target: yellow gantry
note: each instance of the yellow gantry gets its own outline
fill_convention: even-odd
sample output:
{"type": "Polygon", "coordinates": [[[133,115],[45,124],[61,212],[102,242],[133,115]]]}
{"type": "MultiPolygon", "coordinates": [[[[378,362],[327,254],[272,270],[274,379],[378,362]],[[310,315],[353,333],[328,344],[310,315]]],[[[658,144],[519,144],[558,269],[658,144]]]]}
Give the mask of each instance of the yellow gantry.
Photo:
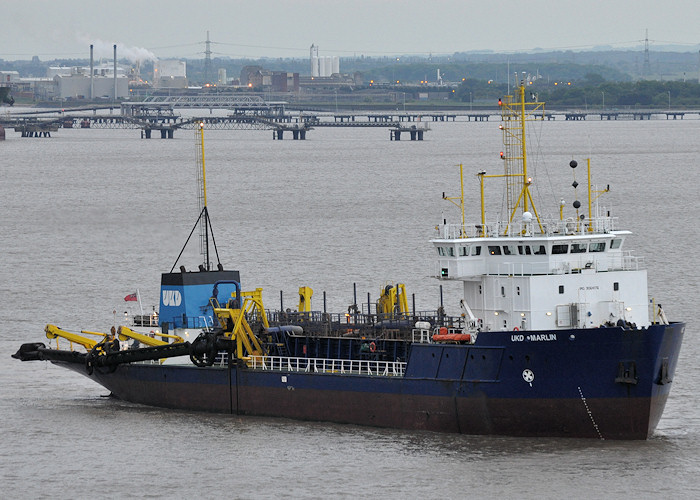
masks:
{"type": "Polygon", "coordinates": [[[264,356],[264,351],[259,340],[248,323],[246,316],[257,314],[264,328],[269,328],[269,325],[262,300],[262,288],[258,288],[253,292],[241,292],[240,296],[244,301],[241,307],[237,308],[234,301],[230,301],[228,307],[220,308],[217,303],[213,303],[215,314],[226,336],[236,341],[236,358],[241,359],[246,359],[251,356],[264,356]]]}
{"type": "Polygon", "coordinates": [[[378,315],[383,314],[392,317],[408,314],[408,306],[407,297],[404,284],[400,283],[396,285],[387,284],[380,291],[380,295],[376,305],[378,315]]]}
{"type": "Polygon", "coordinates": [[[267,317],[263,303],[262,296],[263,288],[257,288],[253,291],[241,291],[241,298],[244,299],[243,309],[247,312],[249,307],[251,313],[254,309],[262,324],[265,328],[269,328],[267,317]]]}
{"type": "Polygon", "coordinates": [[[307,313],[311,311],[311,300],[313,293],[312,288],[307,286],[299,287],[299,301],[298,312],[303,313],[307,313]]]}

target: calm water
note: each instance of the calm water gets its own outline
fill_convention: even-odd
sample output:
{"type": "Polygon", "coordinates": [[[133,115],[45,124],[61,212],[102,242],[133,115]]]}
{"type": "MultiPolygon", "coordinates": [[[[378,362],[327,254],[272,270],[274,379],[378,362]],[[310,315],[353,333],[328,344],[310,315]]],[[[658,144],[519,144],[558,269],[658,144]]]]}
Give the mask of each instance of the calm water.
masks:
{"type": "MultiPolygon", "coordinates": [[[[559,198],[573,202],[571,158],[579,160],[576,178],[585,185],[585,158],[592,154],[595,182],[613,189],[601,199],[636,236],[630,242],[649,267],[650,291],[672,319],[686,320],[688,327],[671,395],[655,437],[645,442],[624,442],[460,436],[269,419],[196,414],[143,407],[105,398],[106,391],[87,379],[45,363],[21,363],[10,358],[22,342],[41,341],[46,322],[72,329],[106,330],[127,309],[122,297],[139,289],[146,308],[157,302],[160,273],[169,271],[197,216],[193,131],[178,131],[174,140],[141,140],[135,130],[61,130],[49,139],[22,139],[12,131],[0,146],[0,242],[0,481],[3,498],[186,497],[223,495],[236,498],[421,497],[592,498],[697,498],[700,494],[700,413],[697,332],[699,323],[697,189],[700,184],[700,119],[678,121],[546,122],[529,142],[544,154],[536,168],[540,213],[557,215],[559,198]]],[[[464,163],[470,218],[478,218],[478,170],[500,173],[501,138],[496,122],[436,124],[423,142],[389,142],[388,130],[313,130],[306,141],[272,141],[269,131],[206,131],[208,201],[222,263],[240,270],[245,289],[263,287],[267,307],[278,308],[282,289],[286,306],[295,307],[297,287],[307,285],[315,289],[314,309],[322,309],[322,291],[326,290],[329,310],[344,311],[353,299],[353,282],[361,300],[374,299],[386,281],[405,283],[420,310],[439,306],[439,285],[429,277],[432,253],[427,242],[442,217],[457,221],[456,209],[440,197],[459,194],[459,163],[464,163]]],[[[447,312],[457,312],[458,286],[446,284],[443,293],[447,312]]],[[[194,244],[181,261],[189,268],[200,263],[194,244]]],[[[502,204],[498,194],[488,204],[492,215],[502,204]]]]}

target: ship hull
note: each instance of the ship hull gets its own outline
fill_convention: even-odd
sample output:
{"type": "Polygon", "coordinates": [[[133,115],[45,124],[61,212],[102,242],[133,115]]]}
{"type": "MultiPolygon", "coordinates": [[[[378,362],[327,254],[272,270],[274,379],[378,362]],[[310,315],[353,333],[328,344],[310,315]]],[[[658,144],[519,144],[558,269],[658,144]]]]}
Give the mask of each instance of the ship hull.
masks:
{"type": "Polygon", "coordinates": [[[269,416],[405,429],[413,429],[470,434],[489,434],[519,436],[553,436],[610,439],[646,439],[654,430],[662,414],[671,386],[685,325],[676,323],[635,330],[616,328],[543,332],[490,332],[481,334],[474,345],[412,344],[404,376],[387,376],[252,369],[242,364],[201,368],[183,365],[129,363],[117,366],[113,372],[95,370],[90,376],[80,364],[61,361],[54,362],[88,376],[123,400],[161,407],[245,415],[269,416]]]}

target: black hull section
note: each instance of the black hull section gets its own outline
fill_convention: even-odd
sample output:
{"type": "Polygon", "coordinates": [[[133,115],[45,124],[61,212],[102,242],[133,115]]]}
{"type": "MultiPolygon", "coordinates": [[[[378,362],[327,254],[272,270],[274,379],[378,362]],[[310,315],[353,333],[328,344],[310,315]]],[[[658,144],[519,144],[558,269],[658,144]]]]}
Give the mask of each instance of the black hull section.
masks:
{"type": "MultiPolygon", "coordinates": [[[[108,374],[94,373],[91,378],[108,389],[118,398],[135,403],[168,408],[256,416],[282,417],[301,420],[324,421],[381,427],[469,434],[485,434],[519,436],[542,436],[612,439],[646,439],[653,431],[651,415],[661,415],[667,395],[659,397],[542,399],[489,397],[475,387],[462,387],[457,383],[392,379],[386,392],[368,392],[339,389],[318,389],[307,387],[320,385],[333,386],[332,381],[317,380],[335,376],[293,373],[286,375],[291,384],[275,388],[267,386],[271,382],[278,383],[283,375],[222,368],[168,367],[153,365],[125,365],[108,374]],[[438,383],[447,395],[439,396],[419,393],[425,390],[433,391],[438,383]]],[[[84,374],[83,367],[55,362],[84,374]]]]}
{"type": "Polygon", "coordinates": [[[681,322],[666,326],[656,325],[644,330],[607,329],[573,330],[532,334],[528,343],[510,332],[491,332],[481,335],[473,345],[412,344],[404,376],[389,376],[323,371],[252,369],[244,364],[216,367],[197,367],[189,364],[125,363],[112,366],[86,366],[86,356],[43,348],[43,344],[26,344],[16,356],[25,360],[46,359],[91,378],[124,400],[147,405],[189,410],[322,421],[404,429],[413,429],[470,434],[493,434],[515,436],[547,436],[606,439],[645,439],[653,433],[663,412],[671,387],[685,327],[681,322]]]}
{"type": "Polygon", "coordinates": [[[44,354],[44,358],[88,376],[111,391],[116,397],[132,402],[168,408],[355,424],[382,427],[458,433],[615,439],[645,439],[651,435],[661,417],[671,386],[685,325],[673,324],[635,332],[613,329],[577,330],[575,345],[568,331],[549,342],[503,342],[512,332],[489,334],[490,339],[471,346],[413,344],[405,376],[378,376],[290,371],[254,370],[244,366],[198,368],[190,365],[127,363],[108,369],[96,369],[89,375],[82,363],[44,354]],[[522,379],[524,365],[537,375],[531,384],[522,379]]]}

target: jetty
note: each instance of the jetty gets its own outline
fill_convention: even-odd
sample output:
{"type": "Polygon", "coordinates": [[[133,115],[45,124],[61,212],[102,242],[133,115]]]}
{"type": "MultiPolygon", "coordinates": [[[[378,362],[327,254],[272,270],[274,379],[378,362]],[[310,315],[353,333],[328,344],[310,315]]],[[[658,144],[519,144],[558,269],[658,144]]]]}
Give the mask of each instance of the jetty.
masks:
{"type": "MultiPolygon", "coordinates": [[[[285,136],[297,140],[305,140],[310,131],[317,128],[388,128],[390,141],[398,141],[407,136],[412,140],[421,141],[429,130],[428,123],[452,123],[487,122],[493,117],[500,120],[500,112],[496,106],[492,109],[445,111],[388,110],[384,111],[344,111],[323,109],[311,110],[290,110],[285,101],[267,101],[256,95],[151,96],[137,102],[128,101],[117,104],[85,106],[68,109],[38,110],[0,116],[0,125],[6,130],[13,129],[24,137],[51,137],[51,133],[64,128],[139,129],[141,138],[148,139],[159,136],[163,139],[173,139],[178,129],[192,129],[204,122],[209,129],[228,130],[271,130],[273,140],[283,140],[285,136]],[[179,109],[208,109],[209,114],[183,116],[179,109]],[[214,109],[228,111],[225,116],[213,114],[214,109]]],[[[563,119],[568,121],[605,120],[649,120],[654,119],[681,120],[690,115],[700,115],[700,110],[670,109],[633,109],[550,110],[543,112],[543,120],[563,119]]]]}

